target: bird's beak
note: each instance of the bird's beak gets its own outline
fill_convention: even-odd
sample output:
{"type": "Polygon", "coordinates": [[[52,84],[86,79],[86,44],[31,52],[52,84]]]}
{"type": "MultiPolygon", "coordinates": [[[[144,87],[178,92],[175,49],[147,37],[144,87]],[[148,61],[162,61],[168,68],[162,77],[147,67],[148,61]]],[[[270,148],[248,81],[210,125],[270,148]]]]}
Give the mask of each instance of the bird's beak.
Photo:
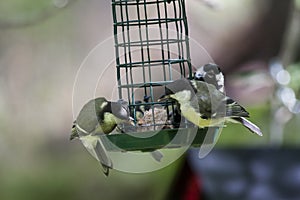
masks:
{"type": "Polygon", "coordinates": [[[69,139],[72,140],[78,137],[78,134],[76,133],[77,134],[73,133],[71,134],[69,139]]]}
{"type": "Polygon", "coordinates": [[[158,100],[158,102],[166,101],[166,100],[170,99],[170,95],[162,95],[158,100]]]}
{"type": "Polygon", "coordinates": [[[134,125],[135,127],[134,118],[130,116],[129,118],[130,122],[130,123],[133,127],[134,125]]]}
{"type": "Polygon", "coordinates": [[[69,139],[72,140],[79,137],[78,132],[77,132],[75,127],[73,127],[72,130],[72,132],[69,139]]]}

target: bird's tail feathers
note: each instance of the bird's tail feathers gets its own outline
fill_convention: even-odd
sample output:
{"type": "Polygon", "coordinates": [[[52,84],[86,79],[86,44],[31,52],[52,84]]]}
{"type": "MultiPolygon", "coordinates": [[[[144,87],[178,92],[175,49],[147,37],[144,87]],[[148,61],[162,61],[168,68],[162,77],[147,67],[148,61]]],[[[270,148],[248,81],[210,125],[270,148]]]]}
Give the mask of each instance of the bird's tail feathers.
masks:
{"type": "Polygon", "coordinates": [[[234,120],[242,124],[248,129],[252,132],[255,133],[260,136],[264,136],[263,135],[260,129],[260,128],[250,121],[243,117],[237,117],[239,118],[234,118],[234,120]]]}

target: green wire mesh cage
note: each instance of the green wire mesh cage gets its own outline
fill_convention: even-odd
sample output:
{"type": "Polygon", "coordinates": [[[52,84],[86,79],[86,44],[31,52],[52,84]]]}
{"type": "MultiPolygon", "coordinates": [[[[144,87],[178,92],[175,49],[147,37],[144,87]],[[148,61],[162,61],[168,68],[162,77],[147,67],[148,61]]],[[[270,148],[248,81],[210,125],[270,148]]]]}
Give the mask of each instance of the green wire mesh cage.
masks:
{"type": "MultiPolygon", "coordinates": [[[[134,118],[135,126],[128,129],[123,124],[123,129],[127,132],[137,133],[135,136],[143,132],[149,136],[147,140],[125,134],[121,137],[128,137],[121,140],[129,141],[130,144],[120,145],[127,150],[150,149],[161,148],[173,139],[179,129],[186,129],[185,133],[189,134],[188,129],[195,130],[195,127],[190,124],[185,120],[180,126],[172,123],[166,128],[166,122],[175,118],[176,111],[174,107],[174,102],[157,102],[157,99],[166,91],[166,85],[176,79],[184,77],[188,78],[192,78],[192,68],[190,54],[188,32],[188,25],[184,0],[112,0],[113,27],[114,33],[117,77],[119,98],[128,101],[131,115],[134,118]],[[143,106],[143,112],[149,113],[150,119],[145,123],[140,124],[139,110],[143,106]],[[158,119],[156,109],[163,107],[166,111],[164,120],[158,119]],[[169,139],[162,143],[167,134],[169,139]],[[152,132],[157,132],[154,136],[152,132]]],[[[206,130],[199,129],[197,133],[202,132],[202,137],[196,137],[192,143],[197,146],[203,142],[206,130]]],[[[110,140],[114,143],[118,143],[116,136],[111,136],[110,140]]],[[[173,146],[180,147],[183,143],[177,141],[173,146]]]]}

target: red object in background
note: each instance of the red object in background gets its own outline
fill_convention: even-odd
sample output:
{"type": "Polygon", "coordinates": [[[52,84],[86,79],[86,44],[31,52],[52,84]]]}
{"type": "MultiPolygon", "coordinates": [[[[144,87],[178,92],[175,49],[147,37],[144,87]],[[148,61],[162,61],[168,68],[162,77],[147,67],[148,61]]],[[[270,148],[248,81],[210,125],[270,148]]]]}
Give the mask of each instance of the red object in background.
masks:
{"type": "Polygon", "coordinates": [[[187,183],[185,187],[187,187],[186,188],[183,194],[183,200],[197,200],[202,199],[201,197],[201,193],[200,189],[201,187],[200,182],[196,176],[195,174],[191,174],[187,183]]]}
{"type": "Polygon", "coordinates": [[[180,171],[178,172],[179,176],[176,177],[172,186],[166,199],[170,199],[175,200],[173,199],[180,200],[205,200],[204,195],[201,188],[201,181],[197,175],[192,171],[190,166],[186,159],[180,171]]]}

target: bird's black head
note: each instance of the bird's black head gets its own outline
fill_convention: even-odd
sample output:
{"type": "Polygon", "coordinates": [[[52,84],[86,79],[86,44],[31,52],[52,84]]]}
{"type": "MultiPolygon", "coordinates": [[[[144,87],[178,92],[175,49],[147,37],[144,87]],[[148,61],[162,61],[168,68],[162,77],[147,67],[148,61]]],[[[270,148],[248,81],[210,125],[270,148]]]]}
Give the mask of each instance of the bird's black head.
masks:
{"type": "Polygon", "coordinates": [[[203,68],[204,73],[204,77],[208,79],[215,79],[216,75],[218,75],[221,71],[218,65],[211,63],[204,65],[203,68]]]}
{"type": "Polygon", "coordinates": [[[202,81],[207,82],[207,79],[214,79],[215,75],[220,73],[219,66],[217,65],[212,63],[208,63],[203,66],[199,67],[194,73],[194,80],[202,81]]]}
{"type": "Polygon", "coordinates": [[[218,65],[217,65],[213,63],[209,63],[203,66],[203,70],[204,72],[208,72],[212,73],[213,72],[214,74],[218,74],[222,71],[221,70],[218,65]]]}
{"type": "Polygon", "coordinates": [[[197,69],[195,73],[194,74],[194,80],[201,81],[212,84],[217,86],[219,84],[218,81],[220,74],[222,77],[222,73],[218,65],[211,63],[209,63],[197,69]]]}

